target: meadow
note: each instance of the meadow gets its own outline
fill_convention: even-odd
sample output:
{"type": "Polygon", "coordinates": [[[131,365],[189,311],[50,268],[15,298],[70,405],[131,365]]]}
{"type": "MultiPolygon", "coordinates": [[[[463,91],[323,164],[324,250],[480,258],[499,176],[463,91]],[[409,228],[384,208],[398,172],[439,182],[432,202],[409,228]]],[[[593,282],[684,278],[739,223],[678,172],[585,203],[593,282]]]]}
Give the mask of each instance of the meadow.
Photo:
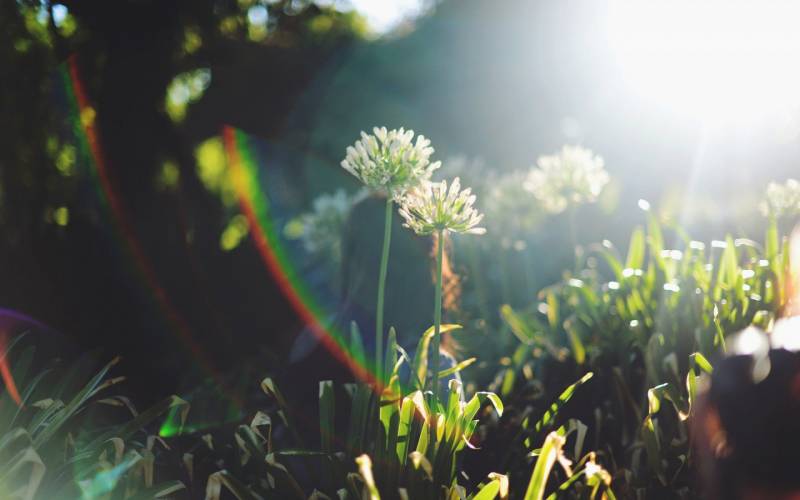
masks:
{"type": "MultiPolygon", "coordinates": [[[[292,384],[280,385],[269,372],[251,383],[263,390],[265,405],[238,423],[195,431],[190,403],[175,395],[144,410],[114,391],[123,378],[114,372],[115,359],[93,374],[84,365],[58,363],[38,372],[32,365],[37,347],[23,336],[11,339],[4,350],[2,410],[2,491],[15,498],[53,497],[116,498],[169,498],[204,493],[206,498],[472,498],[692,498],[703,492],[698,474],[696,407],[718,360],[724,357],[733,336],[754,327],[773,332],[792,301],[790,240],[780,227],[800,208],[798,183],[771,184],[764,196],[765,237],[760,241],[730,236],[706,242],[694,240],[680,226],[660,219],[648,202],[640,199],[641,225],[631,228],[628,247],[621,251],[608,240],[585,246],[567,243],[574,262],[556,282],[542,288],[521,308],[498,302],[490,265],[480,264],[498,252],[479,202],[489,198],[490,220],[513,219],[528,210],[538,218],[569,214],[568,221],[597,200],[610,178],[600,156],[572,145],[540,158],[528,172],[506,174],[512,181],[491,176],[473,191],[456,179],[431,181],[448,169],[436,160],[429,140],[409,130],[376,128],[347,148],[341,166],[365,186],[357,195],[324,195],[308,213],[290,222],[307,253],[338,267],[348,257],[343,238],[360,204],[383,212],[383,230],[357,225],[382,247],[378,276],[369,275],[375,296],[375,327],[351,320],[328,354],[342,351],[351,381],[319,380],[317,405],[292,408],[292,384]],[[393,286],[386,273],[392,265],[392,218],[401,218],[403,229],[432,242],[423,264],[432,270],[433,314],[412,344],[399,342],[394,325],[384,323],[384,295],[393,286]],[[445,301],[444,263],[462,251],[475,256],[463,270],[464,284],[445,301]],[[472,347],[466,339],[454,358],[441,339],[451,336],[492,338],[493,347],[472,347]]],[[[315,335],[333,337],[346,314],[327,323],[317,322],[315,335]]],[[[520,237],[529,229],[517,224],[512,230],[520,237]]],[[[231,166],[232,183],[242,173],[231,166]]]]}
{"type": "Polygon", "coordinates": [[[19,0],[0,4],[0,67],[13,69],[0,82],[0,421],[0,499],[473,499],[782,499],[800,492],[795,453],[800,444],[800,185],[797,176],[800,142],[797,9],[789,2],[654,2],[652,10],[635,1],[555,2],[532,0],[253,0],[153,1],[19,0]]]}

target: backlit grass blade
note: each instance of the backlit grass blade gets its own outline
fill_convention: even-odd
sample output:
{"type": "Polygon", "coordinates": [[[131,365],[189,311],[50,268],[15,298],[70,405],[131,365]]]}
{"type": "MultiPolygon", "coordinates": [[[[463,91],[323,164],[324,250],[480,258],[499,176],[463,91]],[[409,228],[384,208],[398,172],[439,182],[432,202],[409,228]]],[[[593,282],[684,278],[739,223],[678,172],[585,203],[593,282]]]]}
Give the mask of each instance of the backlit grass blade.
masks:
{"type": "Polygon", "coordinates": [[[489,476],[490,481],[481,488],[476,495],[472,497],[472,500],[492,500],[498,497],[502,500],[508,498],[508,477],[504,475],[495,473],[490,473],[489,476]]]}
{"type": "Polygon", "coordinates": [[[552,424],[559,411],[572,397],[577,389],[593,377],[593,372],[589,372],[576,382],[567,387],[560,395],[557,399],[544,414],[535,425],[535,431],[539,432],[546,427],[552,424]]]}
{"type": "MultiPolygon", "coordinates": [[[[411,383],[412,386],[418,389],[424,388],[428,370],[429,360],[429,354],[430,344],[435,332],[434,327],[430,327],[422,335],[418,343],[416,352],[414,357],[414,361],[412,369],[412,377],[417,377],[411,383]]],[[[442,324],[440,327],[440,335],[454,330],[462,328],[459,324],[442,324]]]]}
{"type": "Polygon", "coordinates": [[[362,336],[356,322],[352,321],[350,325],[350,354],[354,362],[359,366],[365,366],[366,360],[365,350],[362,336]]]}
{"type": "Polygon", "coordinates": [[[450,368],[440,371],[439,374],[440,379],[454,374],[460,371],[473,364],[478,358],[473,357],[462,361],[450,368]]]}
{"type": "Polygon", "coordinates": [[[358,465],[359,473],[364,482],[365,488],[365,498],[372,500],[380,500],[380,495],[376,486],[372,471],[372,462],[368,455],[364,454],[356,458],[356,464],[358,465]]]}
{"type": "Polygon", "coordinates": [[[239,500],[264,500],[261,496],[255,494],[242,482],[225,470],[221,470],[210,475],[207,482],[205,500],[220,500],[223,486],[239,500]]]}
{"type": "Polygon", "coordinates": [[[328,380],[319,382],[320,433],[321,439],[321,449],[329,453],[333,451],[333,437],[335,434],[334,424],[335,414],[333,385],[332,381],[328,380]]]}
{"type": "Polygon", "coordinates": [[[625,267],[628,269],[641,269],[644,263],[645,251],[645,236],[641,227],[637,227],[632,233],[629,245],[625,267]]]}
{"type": "Polygon", "coordinates": [[[556,432],[551,432],[546,438],[538,457],[523,500],[541,500],[544,496],[545,491],[548,479],[553,466],[559,455],[566,440],[556,432]]]}
{"type": "Polygon", "coordinates": [[[46,468],[41,458],[38,454],[32,447],[28,446],[20,451],[9,460],[0,473],[0,491],[4,491],[15,498],[21,498],[27,500],[33,500],[45,474],[46,468]],[[11,488],[15,487],[20,475],[28,477],[23,482],[22,486],[15,493],[11,488]]]}
{"type": "Polygon", "coordinates": [[[401,406],[398,429],[398,434],[396,448],[396,454],[398,461],[401,465],[405,464],[409,446],[409,435],[415,413],[415,405],[413,401],[410,397],[404,398],[401,406]]]}
{"type": "Polygon", "coordinates": [[[174,480],[160,483],[144,489],[140,491],[129,499],[132,500],[147,500],[157,498],[164,498],[186,488],[186,486],[180,481],[174,480]]]}
{"type": "Polygon", "coordinates": [[[94,392],[97,387],[101,384],[109,370],[118,363],[119,358],[116,358],[101,369],[65,407],[60,413],[56,416],[34,437],[33,446],[37,449],[49,440],[88,400],[94,392]]]}

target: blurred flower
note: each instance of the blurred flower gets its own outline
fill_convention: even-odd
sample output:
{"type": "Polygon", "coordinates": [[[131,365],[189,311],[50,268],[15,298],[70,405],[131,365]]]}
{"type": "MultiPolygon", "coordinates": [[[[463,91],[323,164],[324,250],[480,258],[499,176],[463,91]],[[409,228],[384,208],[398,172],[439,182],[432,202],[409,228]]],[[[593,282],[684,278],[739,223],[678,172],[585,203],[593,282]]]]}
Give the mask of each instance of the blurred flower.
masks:
{"type": "Polygon", "coordinates": [[[607,471],[601,466],[596,463],[593,451],[589,459],[586,464],[584,470],[588,481],[595,484],[601,482],[607,486],[611,485],[612,478],[608,471],[607,471]]]}
{"type": "Polygon", "coordinates": [[[769,183],[766,190],[765,199],[761,204],[761,208],[763,215],[773,215],[777,217],[795,215],[800,214],[800,183],[795,179],[789,179],[783,184],[772,182],[769,183]]]}
{"type": "Polygon", "coordinates": [[[520,236],[536,229],[543,219],[542,209],[538,201],[532,198],[524,186],[527,175],[525,171],[516,170],[503,173],[490,172],[485,178],[485,192],[482,196],[482,204],[488,222],[493,229],[493,234],[520,236]]]}
{"type": "Polygon", "coordinates": [[[577,146],[569,146],[565,145],[558,154],[550,156],[541,156],[537,161],[537,166],[531,170],[525,182],[525,188],[534,194],[546,211],[554,214],[561,213],[571,205],[575,206],[585,203],[595,202],[609,180],[609,176],[604,167],[604,162],[602,158],[593,154],[590,150],[577,146]]]}
{"type": "Polygon", "coordinates": [[[441,166],[439,161],[430,164],[430,157],[434,151],[428,139],[420,134],[413,143],[414,131],[402,129],[389,131],[384,127],[374,127],[372,136],[361,131],[361,139],[347,149],[346,158],[341,162],[341,166],[365,184],[369,189],[386,193],[399,202],[405,193],[430,178],[432,172],[441,166]]]}
{"type": "Polygon", "coordinates": [[[485,234],[485,228],[477,227],[483,217],[473,206],[475,199],[469,188],[461,191],[459,178],[455,177],[448,191],[447,181],[435,182],[426,182],[408,193],[401,202],[399,213],[405,220],[404,226],[414,230],[417,234],[426,235],[434,233],[440,230],[458,233],[485,234]]]}
{"type": "Polygon", "coordinates": [[[332,194],[322,194],[312,201],[312,210],[300,216],[289,223],[285,230],[288,237],[299,238],[302,242],[304,247],[309,253],[329,255],[335,263],[341,258],[341,236],[344,225],[352,207],[356,203],[365,195],[363,190],[349,197],[344,190],[340,189],[332,194]]]}

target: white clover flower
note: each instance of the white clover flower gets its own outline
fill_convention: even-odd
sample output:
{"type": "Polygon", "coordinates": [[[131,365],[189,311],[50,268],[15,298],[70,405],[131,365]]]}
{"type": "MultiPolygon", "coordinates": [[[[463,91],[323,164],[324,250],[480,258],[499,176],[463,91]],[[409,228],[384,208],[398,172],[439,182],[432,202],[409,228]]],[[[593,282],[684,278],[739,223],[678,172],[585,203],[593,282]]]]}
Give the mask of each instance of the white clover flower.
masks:
{"type": "Polygon", "coordinates": [[[405,193],[430,178],[432,172],[440,167],[440,162],[430,162],[430,158],[434,151],[429,140],[422,135],[417,136],[416,141],[412,141],[414,137],[413,130],[398,129],[389,131],[384,127],[374,127],[372,136],[361,131],[361,139],[347,149],[346,157],[340,165],[372,190],[386,193],[399,202],[405,193]]]}
{"type": "Polygon", "coordinates": [[[303,214],[290,224],[296,225],[291,231],[301,240],[306,251],[313,254],[322,254],[329,255],[334,262],[338,262],[341,256],[341,237],[343,228],[351,209],[366,194],[362,191],[350,196],[344,190],[340,189],[332,194],[322,194],[313,200],[311,211],[303,214]]]}
{"type": "Polygon", "coordinates": [[[531,170],[524,184],[525,188],[534,195],[546,211],[555,214],[562,212],[570,206],[575,206],[585,203],[595,202],[609,180],[609,176],[604,167],[604,162],[602,158],[593,154],[590,150],[577,146],[571,146],[565,145],[557,155],[547,155],[539,157],[536,167],[531,170]]]}
{"type": "Polygon", "coordinates": [[[448,191],[447,181],[435,182],[427,182],[407,193],[401,202],[399,212],[405,221],[404,226],[411,229],[421,235],[427,235],[441,231],[460,233],[484,234],[486,229],[478,226],[483,217],[473,206],[475,199],[469,188],[461,191],[459,178],[455,177],[448,191]]]}
{"type": "Polygon", "coordinates": [[[772,182],[769,183],[766,190],[765,199],[761,204],[761,210],[764,215],[773,215],[777,217],[795,215],[800,214],[800,182],[795,179],[789,179],[783,184],[772,182]]]}

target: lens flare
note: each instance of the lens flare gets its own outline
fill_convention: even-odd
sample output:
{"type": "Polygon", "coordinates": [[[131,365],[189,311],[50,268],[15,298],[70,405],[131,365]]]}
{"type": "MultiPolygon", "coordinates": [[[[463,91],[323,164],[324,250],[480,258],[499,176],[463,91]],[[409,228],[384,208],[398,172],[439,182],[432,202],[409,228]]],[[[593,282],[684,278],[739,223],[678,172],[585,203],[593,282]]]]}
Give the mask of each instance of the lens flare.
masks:
{"type": "Polygon", "coordinates": [[[0,331],[0,375],[8,393],[18,406],[22,406],[21,398],[15,383],[8,364],[7,347],[7,331],[0,331]]]}
{"type": "MultiPolygon", "coordinates": [[[[288,255],[280,237],[280,231],[273,219],[269,199],[263,190],[257,155],[251,141],[244,133],[229,126],[224,126],[222,134],[228,166],[240,207],[250,226],[252,240],[265,266],[302,321],[327,350],[340,362],[349,368],[356,377],[380,390],[377,379],[367,366],[349,352],[348,336],[334,327],[325,325],[326,311],[305,284],[288,255]]],[[[89,173],[100,201],[107,211],[124,250],[145,287],[153,296],[166,317],[167,322],[190,351],[203,369],[217,380],[223,380],[195,339],[186,320],[176,309],[160,282],[138,239],[117,191],[101,145],[95,110],[91,105],[80,76],[77,57],[71,56],[61,74],[70,116],[79,152],[89,165],[89,173]]],[[[242,402],[232,401],[241,409],[242,402]]]]}
{"type": "MultiPolygon", "coordinates": [[[[68,60],[66,67],[62,66],[61,74],[70,120],[74,128],[74,134],[78,148],[89,167],[89,174],[94,184],[98,199],[107,211],[114,227],[122,248],[133,263],[134,273],[139,276],[146,290],[150,292],[166,317],[166,322],[188,349],[204,371],[218,381],[222,380],[221,375],[212,364],[199,344],[194,340],[189,324],[173,304],[159,280],[137,237],[120,197],[117,193],[102,148],[96,121],[96,112],[90,103],[80,75],[77,58],[74,54],[68,60]]],[[[235,406],[241,408],[242,404],[227,391],[223,391],[235,406]]]]}
{"type": "Polygon", "coordinates": [[[343,332],[332,326],[325,326],[326,312],[300,277],[281,240],[279,228],[275,225],[269,199],[261,188],[263,180],[259,176],[260,171],[256,162],[257,154],[248,137],[242,132],[230,126],[224,126],[222,133],[230,173],[240,206],[250,225],[252,238],[264,264],[298,316],[328,351],[338,360],[349,368],[356,377],[377,387],[377,379],[371,371],[349,352],[349,345],[343,332]]]}
{"type": "Polygon", "coordinates": [[[19,392],[10,369],[8,360],[9,342],[9,336],[13,335],[13,331],[23,325],[28,328],[33,327],[43,332],[52,333],[52,329],[40,322],[24,314],[10,309],[0,308],[0,376],[9,394],[18,406],[23,406],[19,392]]]}

